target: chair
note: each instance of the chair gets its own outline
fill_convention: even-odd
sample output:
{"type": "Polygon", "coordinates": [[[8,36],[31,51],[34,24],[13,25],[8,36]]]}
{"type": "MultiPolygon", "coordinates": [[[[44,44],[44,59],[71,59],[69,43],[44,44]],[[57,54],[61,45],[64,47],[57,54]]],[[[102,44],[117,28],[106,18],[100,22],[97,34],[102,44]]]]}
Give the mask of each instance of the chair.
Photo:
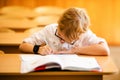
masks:
{"type": "Polygon", "coordinates": [[[37,15],[34,11],[29,8],[21,6],[4,6],[6,7],[2,7],[0,11],[2,15],[3,14],[8,15],[13,17],[24,18],[36,17],[37,15]]]}
{"type": "Polygon", "coordinates": [[[39,16],[33,19],[34,23],[35,21],[37,25],[40,26],[44,26],[52,23],[56,23],[58,19],[61,15],[63,13],[64,9],[59,7],[53,6],[39,6],[41,7],[37,7],[33,9],[35,13],[36,12],[39,16]]]}
{"type": "Polygon", "coordinates": [[[44,26],[52,23],[56,23],[59,17],[57,16],[47,15],[49,16],[45,15],[47,16],[43,16],[35,17],[37,18],[33,19],[33,23],[34,21],[37,25],[38,26],[44,26]]]}
{"type": "Polygon", "coordinates": [[[33,27],[35,28],[31,28],[24,31],[24,33],[33,34],[33,33],[38,31],[44,28],[42,27],[33,27]]]}
{"type": "Polygon", "coordinates": [[[41,7],[34,8],[34,11],[40,15],[40,16],[43,15],[58,15],[58,16],[62,14],[64,10],[63,8],[52,6],[39,6],[41,7]]]}

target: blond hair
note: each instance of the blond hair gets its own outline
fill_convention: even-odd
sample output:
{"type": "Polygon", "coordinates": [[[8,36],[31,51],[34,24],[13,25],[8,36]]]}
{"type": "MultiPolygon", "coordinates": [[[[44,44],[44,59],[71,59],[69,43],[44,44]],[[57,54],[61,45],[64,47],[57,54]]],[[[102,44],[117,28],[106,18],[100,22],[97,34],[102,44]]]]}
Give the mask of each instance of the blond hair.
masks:
{"type": "Polygon", "coordinates": [[[71,40],[76,39],[78,39],[81,33],[82,33],[86,32],[90,24],[90,21],[88,16],[85,10],[86,9],[80,8],[70,8],[66,10],[63,14],[58,21],[58,27],[61,32],[69,39],[71,40]]]}

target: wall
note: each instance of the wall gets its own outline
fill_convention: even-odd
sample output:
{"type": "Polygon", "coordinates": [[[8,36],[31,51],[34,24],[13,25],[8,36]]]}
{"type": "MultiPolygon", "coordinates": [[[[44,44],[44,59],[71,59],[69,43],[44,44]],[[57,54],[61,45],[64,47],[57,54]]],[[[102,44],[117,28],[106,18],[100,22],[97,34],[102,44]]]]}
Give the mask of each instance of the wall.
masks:
{"type": "Polygon", "coordinates": [[[26,6],[24,7],[34,8],[40,6],[48,5],[51,6],[49,5],[56,6],[65,8],[72,7],[82,7],[86,8],[86,11],[87,9],[89,16],[90,14],[91,22],[91,29],[99,36],[103,37],[108,41],[109,45],[120,45],[120,36],[119,38],[120,30],[119,32],[120,28],[120,9],[119,4],[120,6],[120,0],[46,0],[48,1],[42,0],[0,0],[0,7],[13,5],[26,6]]]}

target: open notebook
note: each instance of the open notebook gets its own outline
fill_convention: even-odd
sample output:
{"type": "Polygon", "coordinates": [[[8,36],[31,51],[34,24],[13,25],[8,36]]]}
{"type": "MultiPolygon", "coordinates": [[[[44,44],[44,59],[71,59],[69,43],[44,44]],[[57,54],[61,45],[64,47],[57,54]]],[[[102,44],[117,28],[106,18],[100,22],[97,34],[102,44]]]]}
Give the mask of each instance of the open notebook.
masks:
{"type": "Polygon", "coordinates": [[[61,70],[65,70],[78,71],[101,71],[101,69],[99,65],[94,57],[81,57],[77,55],[68,55],[70,54],[66,55],[48,55],[44,56],[31,54],[22,54],[20,55],[21,61],[21,73],[25,73],[37,71],[46,70],[54,68],[57,68],[61,70]]]}

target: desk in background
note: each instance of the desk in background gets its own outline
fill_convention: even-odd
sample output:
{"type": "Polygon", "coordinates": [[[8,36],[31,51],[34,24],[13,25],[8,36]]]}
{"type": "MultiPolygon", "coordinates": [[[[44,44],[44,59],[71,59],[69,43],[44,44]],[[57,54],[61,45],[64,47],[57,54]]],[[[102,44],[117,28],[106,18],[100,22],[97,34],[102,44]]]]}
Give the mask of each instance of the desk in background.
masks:
{"type": "Polygon", "coordinates": [[[21,74],[20,71],[21,61],[20,63],[20,58],[19,54],[1,54],[0,57],[0,80],[19,80],[17,79],[22,80],[103,80],[103,75],[107,75],[114,74],[117,72],[118,72],[118,70],[111,58],[110,56],[85,56],[88,57],[95,57],[100,65],[102,69],[102,72],[87,72],[71,71],[73,72],[67,71],[49,71],[37,72],[33,72],[25,74],[21,74]]]}
{"type": "Polygon", "coordinates": [[[0,28],[8,28],[14,30],[16,32],[24,32],[26,30],[37,26],[37,23],[27,19],[20,19],[22,20],[16,19],[4,19],[0,20],[0,28]]]}
{"type": "Polygon", "coordinates": [[[19,46],[22,42],[25,37],[29,36],[29,34],[25,33],[0,33],[0,50],[2,50],[6,53],[15,53],[20,52],[18,48],[19,48],[19,46]]]}

